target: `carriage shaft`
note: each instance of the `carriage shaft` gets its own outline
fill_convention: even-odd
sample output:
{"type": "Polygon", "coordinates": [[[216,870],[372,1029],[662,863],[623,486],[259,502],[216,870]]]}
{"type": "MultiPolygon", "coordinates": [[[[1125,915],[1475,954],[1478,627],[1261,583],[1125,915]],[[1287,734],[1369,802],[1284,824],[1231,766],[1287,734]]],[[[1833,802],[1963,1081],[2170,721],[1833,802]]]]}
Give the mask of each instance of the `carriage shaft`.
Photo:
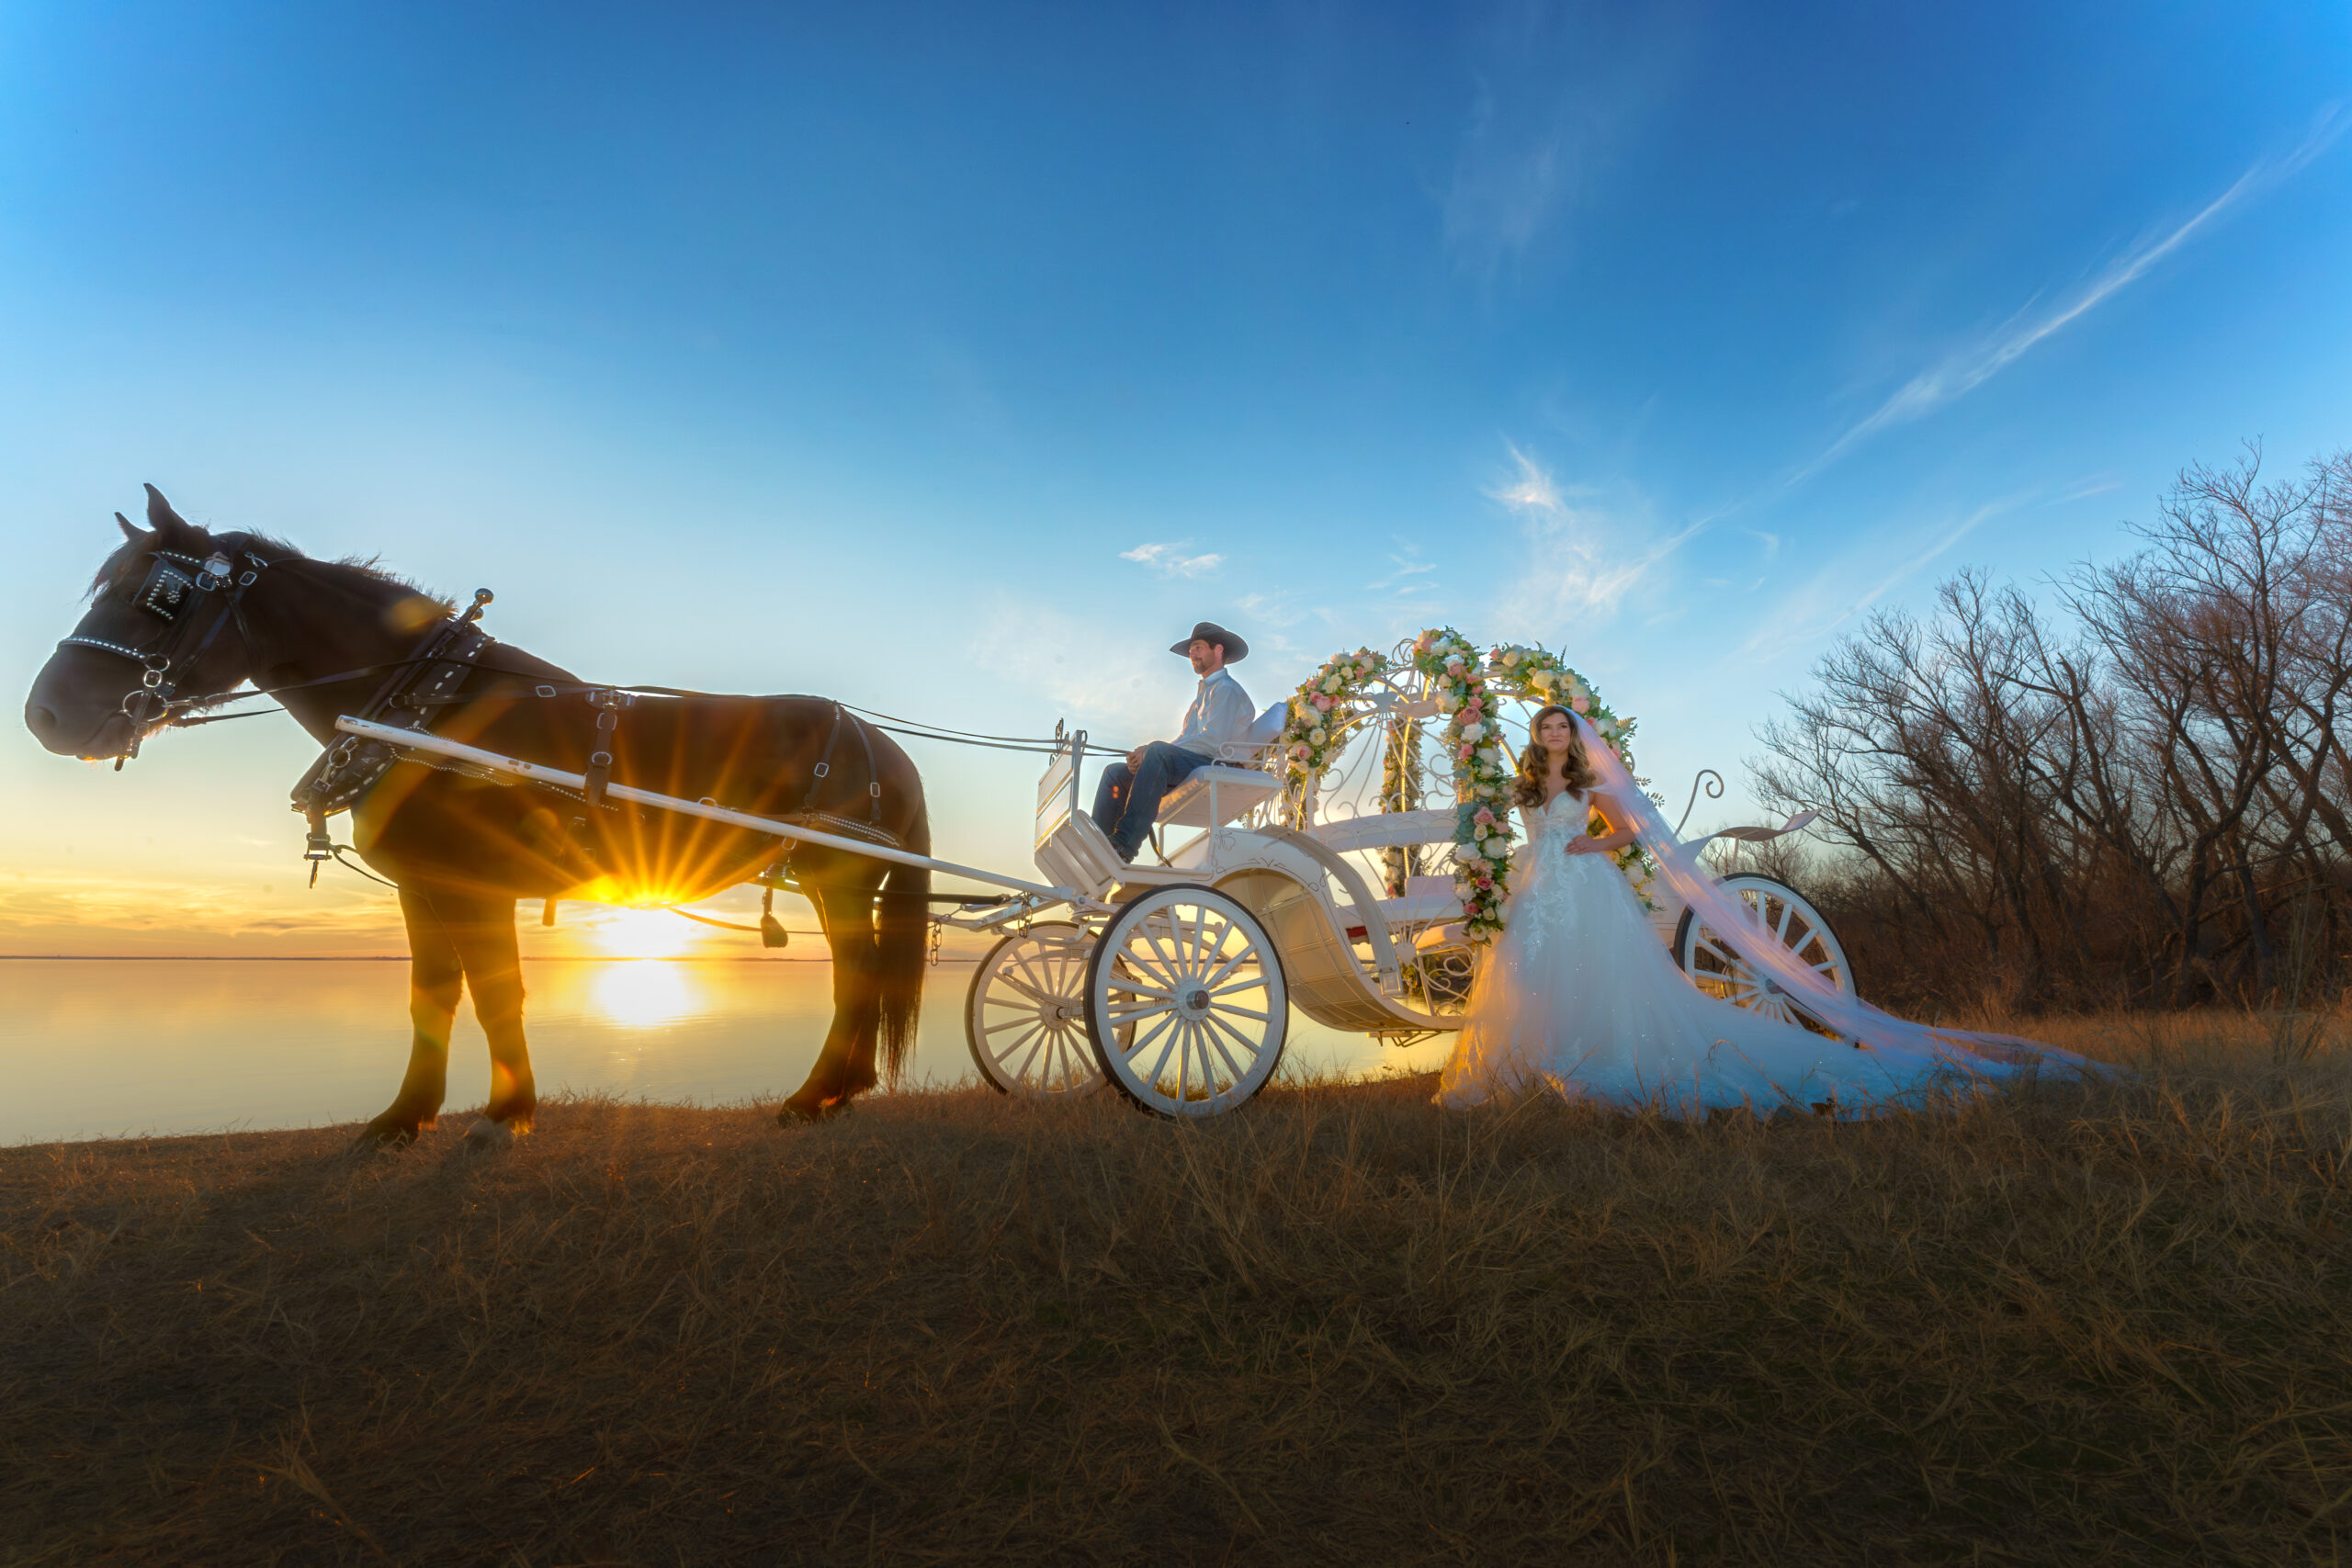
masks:
{"type": "MultiPolygon", "coordinates": [[[[831,834],[709,804],[669,796],[616,783],[605,786],[605,797],[699,818],[786,840],[805,842],[886,862],[954,874],[985,883],[1063,902],[1080,902],[1073,888],[1049,886],[961,864],[831,834]]],[[[577,790],[585,788],[585,776],[505,756],[416,730],[382,725],[345,716],[336,719],[337,729],[406,750],[430,752],[523,779],[577,790]]]]}

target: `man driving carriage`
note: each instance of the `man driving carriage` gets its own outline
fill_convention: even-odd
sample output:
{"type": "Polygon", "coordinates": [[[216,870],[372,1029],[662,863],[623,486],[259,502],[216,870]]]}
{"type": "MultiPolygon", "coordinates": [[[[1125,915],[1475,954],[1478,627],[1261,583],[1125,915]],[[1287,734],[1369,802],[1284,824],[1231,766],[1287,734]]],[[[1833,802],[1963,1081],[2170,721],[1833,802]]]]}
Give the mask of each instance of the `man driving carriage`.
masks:
{"type": "Polygon", "coordinates": [[[1255,716],[1251,699],[1225,667],[1248,656],[1245,640],[1213,622],[1198,622],[1188,638],[1170,645],[1170,652],[1188,658],[1201,681],[1175,741],[1150,741],[1105,769],[1099,784],[1091,817],[1112,841],[1122,861],[1132,861],[1149,833],[1163,796],[1198,768],[1212,760],[1220,745],[1247,738],[1255,716]]]}

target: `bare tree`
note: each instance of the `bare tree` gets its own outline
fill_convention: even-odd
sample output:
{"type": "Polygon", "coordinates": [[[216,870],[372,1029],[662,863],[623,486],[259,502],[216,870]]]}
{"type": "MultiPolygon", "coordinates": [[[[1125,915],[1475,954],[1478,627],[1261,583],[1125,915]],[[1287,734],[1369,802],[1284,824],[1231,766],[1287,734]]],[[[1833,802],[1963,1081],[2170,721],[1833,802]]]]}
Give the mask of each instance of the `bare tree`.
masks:
{"type": "Polygon", "coordinates": [[[1943,582],[1930,618],[1883,611],[1823,657],[1786,718],[1764,727],[1755,783],[1769,804],[1819,810],[1834,860],[1817,875],[1883,950],[1872,970],[1905,976],[1911,1001],[1993,999],[2028,1009],[2072,1000],[2263,998],[2282,986],[2281,908],[2319,908],[2328,953],[2341,953],[2352,852],[2352,452],[2312,464],[2290,479],[2265,483],[2258,447],[2232,466],[2185,469],[2125,560],[2078,567],[2057,584],[2063,626],[1979,570],[1943,582]]]}

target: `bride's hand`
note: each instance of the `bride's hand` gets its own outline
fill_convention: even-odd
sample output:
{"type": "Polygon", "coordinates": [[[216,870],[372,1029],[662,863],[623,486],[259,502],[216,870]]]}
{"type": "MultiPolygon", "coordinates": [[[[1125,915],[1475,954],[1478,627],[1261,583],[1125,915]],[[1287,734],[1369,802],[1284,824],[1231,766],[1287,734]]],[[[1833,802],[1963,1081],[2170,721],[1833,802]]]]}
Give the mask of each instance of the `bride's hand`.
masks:
{"type": "Polygon", "coordinates": [[[1596,840],[1588,835],[1580,835],[1567,840],[1565,848],[1565,853],[1573,856],[1603,852],[1596,840]]]}

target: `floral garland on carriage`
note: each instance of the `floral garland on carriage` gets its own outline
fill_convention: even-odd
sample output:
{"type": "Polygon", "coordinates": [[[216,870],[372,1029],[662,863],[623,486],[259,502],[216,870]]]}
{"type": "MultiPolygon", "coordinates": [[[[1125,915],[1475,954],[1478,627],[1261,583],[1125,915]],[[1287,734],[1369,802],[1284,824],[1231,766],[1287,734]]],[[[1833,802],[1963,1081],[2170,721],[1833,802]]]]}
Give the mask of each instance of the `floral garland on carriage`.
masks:
{"type": "MultiPolygon", "coordinates": [[[[1334,764],[1355,721],[1372,710],[1364,693],[1406,662],[1423,677],[1445,721],[1442,739],[1451,756],[1456,797],[1455,890],[1464,908],[1464,934],[1474,943],[1488,942],[1503,930],[1514,831],[1510,815],[1514,759],[1502,735],[1495,704],[1502,696],[1568,706],[1584,716],[1630,770],[1634,721],[1614,714],[1584,678],[1541,645],[1498,645],[1485,657],[1458,632],[1446,626],[1426,629],[1393,657],[1363,648],[1332,656],[1295,694],[1275,750],[1283,761],[1288,795],[1295,804],[1334,764]]],[[[1612,857],[1646,908],[1657,908],[1651,893],[1656,871],[1639,846],[1629,846],[1612,857]]]]}

